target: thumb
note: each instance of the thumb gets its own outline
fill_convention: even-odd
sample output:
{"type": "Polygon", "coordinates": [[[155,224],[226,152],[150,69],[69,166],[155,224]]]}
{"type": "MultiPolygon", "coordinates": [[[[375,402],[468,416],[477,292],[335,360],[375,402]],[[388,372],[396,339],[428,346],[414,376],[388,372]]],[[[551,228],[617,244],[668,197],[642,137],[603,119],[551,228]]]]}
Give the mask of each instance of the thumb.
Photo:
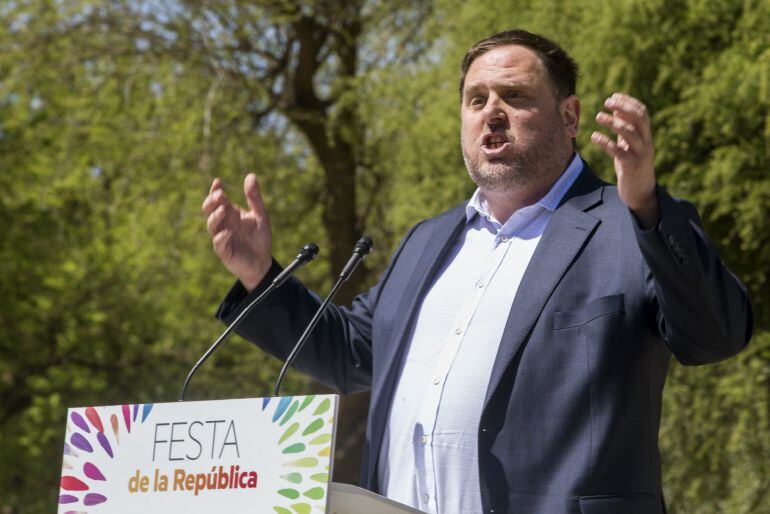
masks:
{"type": "Polygon", "coordinates": [[[244,180],[244,191],[247,201],[249,209],[252,212],[259,218],[265,218],[267,215],[265,207],[261,196],[258,182],[255,173],[249,173],[244,180]]]}

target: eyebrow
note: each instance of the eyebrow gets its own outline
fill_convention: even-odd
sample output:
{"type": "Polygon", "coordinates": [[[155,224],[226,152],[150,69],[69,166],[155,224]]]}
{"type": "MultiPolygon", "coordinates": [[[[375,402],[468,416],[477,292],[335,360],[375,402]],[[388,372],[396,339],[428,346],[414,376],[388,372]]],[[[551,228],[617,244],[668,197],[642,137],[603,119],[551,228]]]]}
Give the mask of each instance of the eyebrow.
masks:
{"type": "MultiPolygon", "coordinates": [[[[520,88],[522,89],[530,87],[530,85],[524,82],[516,81],[497,82],[496,86],[513,89],[520,88]]],[[[472,93],[484,88],[483,84],[478,82],[474,83],[470,83],[465,86],[463,92],[465,94],[472,93]]]]}

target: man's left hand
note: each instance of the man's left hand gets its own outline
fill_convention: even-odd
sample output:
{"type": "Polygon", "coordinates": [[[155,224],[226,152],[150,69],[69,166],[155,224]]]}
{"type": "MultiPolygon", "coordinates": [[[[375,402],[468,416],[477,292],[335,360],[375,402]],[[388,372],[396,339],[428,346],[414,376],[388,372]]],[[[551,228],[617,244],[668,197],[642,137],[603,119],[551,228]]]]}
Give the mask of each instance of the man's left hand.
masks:
{"type": "Polygon", "coordinates": [[[599,132],[594,132],[590,139],[613,158],[617,179],[618,192],[621,199],[629,208],[642,228],[649,229],[656,225],[660,216],[658,201],[656,193],[656,182],[653,163],[654,153],[650,121],[646,106],[638,99],[622,93],[614,93],[605,101],[604,107],[612,113],[602,112],[597,113],[596,119],[599,124],[609,129],[617,135],[616,141],[599,132]]]}

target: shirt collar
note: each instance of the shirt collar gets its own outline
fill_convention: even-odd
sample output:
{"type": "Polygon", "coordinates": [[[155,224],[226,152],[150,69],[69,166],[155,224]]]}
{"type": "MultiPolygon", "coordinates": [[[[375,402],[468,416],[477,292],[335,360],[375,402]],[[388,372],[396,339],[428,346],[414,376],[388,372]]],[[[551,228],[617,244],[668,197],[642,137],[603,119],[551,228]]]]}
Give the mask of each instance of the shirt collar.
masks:
{"type": "MultiPolygon", "coordinates": [[[[583,160],[576,152],[569,165],[545,195],[539,200],[535,204],[543,207],[551,212],[555,211],[566,193],[583,170],[583,160]]],[[[489,219],[493,218],[489,211],[486,199],[481,191],[477,188],[473,195],[466,206],[466,221],[469,222],[477,214],[489,219]]],[[[501,223],[505,223],[504,219],[501,223]]]]}

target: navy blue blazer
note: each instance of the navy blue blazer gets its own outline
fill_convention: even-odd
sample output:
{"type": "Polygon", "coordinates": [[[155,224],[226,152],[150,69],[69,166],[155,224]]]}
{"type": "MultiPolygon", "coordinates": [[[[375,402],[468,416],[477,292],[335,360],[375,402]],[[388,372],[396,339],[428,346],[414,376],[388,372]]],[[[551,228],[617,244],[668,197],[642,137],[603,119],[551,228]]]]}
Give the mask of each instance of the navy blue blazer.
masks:
{"type": "MultiPolygon", "coordinates": [[[[484,511],[544,514],[647,514],[664,512],[658,443],[662,392],[671,354],[687,365],[714,362],[731,356],[746,346],[752,331],[751,307],[743,284],[725,268],[703,231],[694,207],[658,190],[662,218],[656,228],[643,232],[618,196],[616,188],[599,180],[587,165],[548,223],[515,296],[489,381],[478,433],[479,457],[479,472],[484,511]]],[[[423,297],[446,251],[465,223],[464,204],[414,226],[401,243],[375,287],[357,297],[350,308],[329,308],[295,365],[343,394],[372,389],[363,461],[362,486],[378,491],[377,463],[393,394],[408,345],[408,334],[423,297]]],[[[283,360],[321,301],[293,278],[242,323],[237,332],[283,360]]],[[[226,323],[281,270],[275,263],[262,285],[250,295],[237,283],[220,306],[218,315],[226,323]]]]}

